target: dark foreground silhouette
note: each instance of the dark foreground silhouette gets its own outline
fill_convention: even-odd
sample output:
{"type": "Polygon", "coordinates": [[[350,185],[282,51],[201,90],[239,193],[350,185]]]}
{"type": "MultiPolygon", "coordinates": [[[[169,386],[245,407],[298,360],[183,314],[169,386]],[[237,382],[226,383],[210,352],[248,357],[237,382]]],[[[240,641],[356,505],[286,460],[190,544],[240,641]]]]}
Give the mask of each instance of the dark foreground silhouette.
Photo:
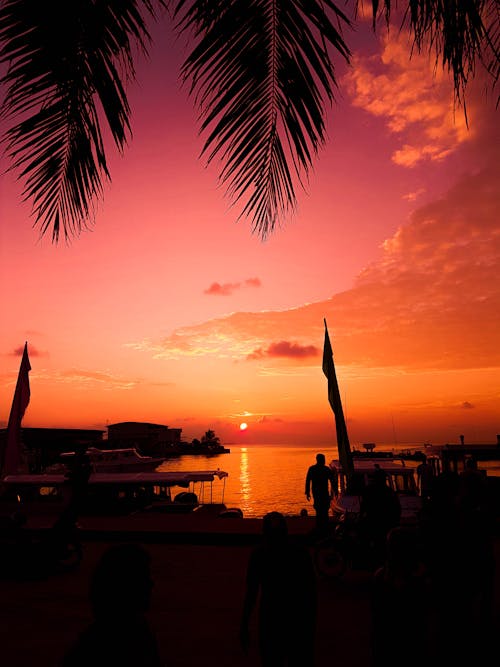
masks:
{"type": "Polygon", "coordinates": [[[309,667],[314,665],[314,646],[316,622],[316,585],[315,574],[310,555],[306,548],[290,542],[285,517],[277,512],[272,512],[263,517],[263,544],[255,549],[250,556],[247,572],[246,590],[241,623],[241,641],[243,649],[247,650],[250,642],[249,623],[252,612],[259,598],[258,625],[258,640],[261,662],[264,667],[309,667]]]}
{"type": "Polygon", "coordinates": [[[307,472],[305,484],[305,494],[308,501],[310,500],[312,489],[313,504],[316,514],[316,533],[324,535],[328,530],[329,512],[332,499],[337,492],[337,487],[338,481],[333,470],[325,462],[325,455],[319,452],[316,456],[316,464],[310,466],[307,472]]]}
{"type": "Polygon", "coordinates": [[[150,574],[150,556],[140,545],[127,544],[112,547],[104,553],[95,570],[90,585],[90,598],[94,620],[84,631],[65,655],[62,663],[63,667],[108,667],[115,665],[122,667],[161,667],[156,639],[149,626],[145,613],[149,607],[151,592],[153,586],[150,574]]]}
{"type": "Polygon", "coordinates": [[[407,667],[416,667],[426,664],[426,660],[429,656],[428,639],[429,586],[423,569],[416,531],[406,527],[398,526],[390,530],[387,537],[385,563],[374,573],[371,597],[373,662],[374,667],[399,667],[403,664],[407,667]]]}

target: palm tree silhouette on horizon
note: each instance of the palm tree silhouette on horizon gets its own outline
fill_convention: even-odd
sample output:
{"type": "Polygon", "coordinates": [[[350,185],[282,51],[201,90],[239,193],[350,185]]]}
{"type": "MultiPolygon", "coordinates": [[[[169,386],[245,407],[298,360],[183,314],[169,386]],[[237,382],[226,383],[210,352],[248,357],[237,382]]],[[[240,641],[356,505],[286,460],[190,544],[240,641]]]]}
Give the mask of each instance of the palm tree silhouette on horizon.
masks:
{"type": "MultiPolygon", "coordinates": [[[[254,231],[264,238],[296,208],[296,186],[302,187],[320,147],[325,143],[326,104],[332,102],[338,84],[332,53],[349,64],[351,53],[343,33],[353,28],[361,0],[347,0],[342,3],[329,0],[67,0],[1,0],[0,9],[0,84],[5,90],[0,113],[6,128],[3,135],[10,167],[24,183],[23,197],[32,202],[35,225],[42,235],[51,232],[53,242],[74,237],[94,223],[96,202],[103,196],[104,182],[111,180],[103,138],[105,127],[121,153],[132,136],[131,113],[126,92],[127,84],[135,78],[136,57],[147,54],[151,39],[147,24],[168,17],[178,34],[187,34],[193,47],[181,68],[181,75],[200,112],[201,132],[208,134],[202,152],[209,163],[216,158],[220,161],[220,180],[232,202],[241,206],[239,217],[249,217],[254,231]],[[354,11],[352,20],[346,13],[348,6],[354,11]]],[[[410,30],[416,51],[428,50],[453,77],[457,102],[463,105],[466,86],[478,63],[484,65],[495,87],[500,71],[500,11],[496,0],[405,0],[402,24],[410,30]]],[[[388,26],[396,0],[371,0],[374,29],[384,17],[388,26]]]]}
{"type": "Polygon", "coordinates": [[[201,438],[201,443],[208,446],[216,446],[220,445],[220,438],[216,435],[214,430],[208,429],[205,433],[201,438]]]}

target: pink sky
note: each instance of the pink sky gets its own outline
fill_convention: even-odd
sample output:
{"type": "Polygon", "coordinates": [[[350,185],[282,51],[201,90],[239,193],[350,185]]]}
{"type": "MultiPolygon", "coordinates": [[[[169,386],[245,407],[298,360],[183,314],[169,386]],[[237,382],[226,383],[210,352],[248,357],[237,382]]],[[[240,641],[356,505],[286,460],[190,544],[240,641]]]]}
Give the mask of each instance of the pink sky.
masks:
{"type": "Polygon", "coordinates": [[[351,70],[341,69],[341,93],[328,118],[329,140],[311,172],[307,193],[299,193],[299,212],[264,242],[251,233],[250,222],[240,221],[217,183],[217,171],[198,159],[202,144],[192,104],[177,82],[182,50],[168,35],[157,42],[148,63],[140,64],[137,84],[130,90],[134,136],[123,158],[110,152],[111,182],[99,207],[95,227],[70,243],[55,246],[31,227],[30,206],[21,202],[21,184],[5,174],[0,181],[0,283],[3,325],[0,331],[0,423],[7,424],[23,343],[27,339],[31,363],[31,399],[23,425],[101,428],[121,420],[151,421],[182,428],[187,440],[213,427],[225,442],[335,443],[334,426],[321,365],[323,318],[327,317],[351,442],[444,441],[494,441],[500,426],[500,345],[498,112],[479,80],[468,91],[469,129],[460,111],[454,112],[451,86],[446,76],[432,77],[432,63],[423,55],[408,62],[408,45],[395,31],[377,41],[365,25],[355,39],[357,47],[351,70]],[[238,427],[243,420],[250,427],[242,434],[238,427]]]}

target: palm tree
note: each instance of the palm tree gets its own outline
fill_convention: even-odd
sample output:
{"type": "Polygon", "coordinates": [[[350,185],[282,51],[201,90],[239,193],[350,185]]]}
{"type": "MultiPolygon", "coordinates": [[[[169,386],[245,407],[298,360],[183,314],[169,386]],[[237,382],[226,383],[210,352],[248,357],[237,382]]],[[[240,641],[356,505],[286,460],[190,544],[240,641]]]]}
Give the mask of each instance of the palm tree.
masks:
{"type": "Polygon", "coordinates": [[[216,436],[214,431],[209,429],[205,433],[201,438],[201,444],[202,444],[208,447],[215,447],[220,445],[220,437],[216,436]]]}
{"type": "MultiPolygon", "coordinates": [[[[24,183],[24,197],[32,202],[35,223],[42,235],[50,230],[53,240],[73,236],[94,222],[96,201],[103,195],[103,182],[110,179],[103,139],[103,125],[107,127],[118,149],[122,152],[131,135],[130,110],[126,93],[127,82],[135,76],[134,61],[137,53],[146,53],[150,42],[148,22],[168,16],[179,33],[189,34],[193,47],[181,70],[200,111],[201,129],[207,136],[203,151],[208,162],[217,158],[222,163],[220,178],[231,200],[241,206],[240,216],[249,216],[254,230],[264,237],[296,207],[296,185],[302,185],[325,138],[326,105],[333,100],[337,84],[333,55],[349,63],[350,51],[344,35],[354,24],[339,6],[351,6],[355,20],[358,0],[181,0],[0,0],[0,65],[5,71],[0,81],[6,92],[0,111],[7,128],[4,138],[11,167],[24,183]]],[[[403,24],[410,28],[416,50],[429,49],[441,64],[452,72],[458,102],[463,103],[465,88],[478,63],[483,63],[496,85],[500,66],[500,20],[497,0],[406,0],[403,24]]],[[[388,21],[396,0],[372,0],[374,30],[382,17],[388,21]]]]}

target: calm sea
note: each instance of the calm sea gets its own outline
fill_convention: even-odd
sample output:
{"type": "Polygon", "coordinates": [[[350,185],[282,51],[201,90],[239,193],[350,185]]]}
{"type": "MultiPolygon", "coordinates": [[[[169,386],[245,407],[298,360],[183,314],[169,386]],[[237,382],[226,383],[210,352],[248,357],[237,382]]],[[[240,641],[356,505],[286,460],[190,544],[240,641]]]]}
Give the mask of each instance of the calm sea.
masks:
{"type": "MultiPolygon", "coordinates": [[[[221,502],[222,496],[227,507],[239,507],[243,512],[245,517],[262,517],[268,512],[276,510],[290,516],[298,515],[304,507],[310,514],[314,514],[312,503],[308,503],[304,493],[305,487],[305,477],[309,466],[315,463],[315,457],[318,452],[324,453],[327,463],[338,457],[337,447],[254,445],[229,445],[230,453],[211,456],[183,456],[166,461],[159,469],[167,471],[186,470],[214,470],[218,468],[228,473],[225,483],[216,479],[212,485],[213,502],[221,502]]],[[[376,451],[423,450],[422,444],[389,445],[377,444],[376,451]]],[[[498,462],[479,465],[488,468],[488,474],[500,475],[500,468],[498,462]]]]}
{"type": "MultiPolygon", "coordinates": [[[[166,471],[191,470],[213,470],[218,468],[228,473],[224,488],[223,482],[215,480],[212,488],[213,502],[220,502],[223,489],[226,507],[239,507],[243,512],[245,517],[262,517],[268,512],[276,510],[286,515],[298,515],[304,507],[311,514],[315,514],[312,505],[305,497],[305,477],[309,466],[315,463],[316,453],[321,452],[325,454],[327,463],[338,457],[337,447],[254,445],[230,445],[230,453],[213,456],[183,456],[166,461],[159,469],[166,471]]],[[[395,449],[394,447],[377,445],[377,451],[395,449]]],[[[398,449],[414,449],[418,447],[405,445],[398,449]]]]}

